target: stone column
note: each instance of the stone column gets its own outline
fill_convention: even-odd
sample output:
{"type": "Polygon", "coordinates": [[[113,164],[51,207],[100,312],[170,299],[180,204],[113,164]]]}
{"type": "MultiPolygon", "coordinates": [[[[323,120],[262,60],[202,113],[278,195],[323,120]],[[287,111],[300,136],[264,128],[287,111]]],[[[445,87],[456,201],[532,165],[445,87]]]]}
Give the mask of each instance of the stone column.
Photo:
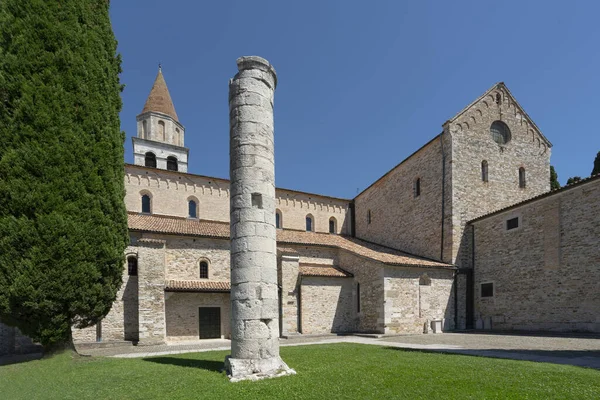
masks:
{"type": "Polygon", "coordinates": [[[274,143],[273,107],[274,95],[277,79],[274,68],[263,58],[252,56],[237,59],[238,72],[229,85],[230,129],[230,179],[231,285],[232,329],[231,356],[226,358],[225,366],[231,380],[258,379],[295,373],[279,358],[279,324],[275,214],[274,143]]]}

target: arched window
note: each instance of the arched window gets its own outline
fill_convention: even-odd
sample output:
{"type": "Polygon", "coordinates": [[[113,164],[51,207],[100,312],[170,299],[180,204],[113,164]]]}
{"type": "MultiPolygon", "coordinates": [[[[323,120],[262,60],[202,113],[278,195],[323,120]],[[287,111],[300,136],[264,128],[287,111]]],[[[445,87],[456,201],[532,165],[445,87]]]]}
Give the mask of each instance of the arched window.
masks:
{"type": "Polygon", "coordinates": [[[481,177],[483,182],[488,182],[488,162],[485,160],[483,160],[481,166],[481,177]]]}
{"type": "Polygon", "coordinates": [[[145,194],[144,194],[141,199],[142,205],[142,213],[151,213],[151,199],[149,195],[145,194]]]}
{"type": "Polygon", "coordinates": [[[207,261],[203,260],[204,261],[200,261],[199,266],[199,277],[202,279],[208,279],[209,276],[208,271],[209,265],[207,261]]]}
{"type": "Polygon", "coordinates": [[[336,219],[333,217],[332,216],[329,220],[329,233],[336,233],[336,219]]]}
{"type": "Polygon", "coordinates": [[[281,212],[280,210],[276,210],[275,221],[276,229],[282,229],[282,217],[281,212]]]}
{"type": "Polygon", "coordinates": [[[419,280],[419,285],[424,286],[430,286],[431,284],[431,279],[426,273],[422,275],[419,280]]]}
{"type": "Polygon", "coordinates": [[[421,192],[421,182],[420,178],[416,178],[414,182],[414,197],[416,197],[420,196],[421,192]]]}
{"type": "Polygon", "coordinates": [[[306,231],[312,232],[314,229],[313,218],[310,214],[306,216],[306,231]]]}
{"type": "Polygon", "coordinates": [[[490,133],[494,141],[500,145],[504,145],[508,143],[511,139],[511,135],[510,130],[504,122],[498,120],[493,122],[490,128],[490,133]]]}
{"type": "Polygon", "coordinates": [[[367,224],[370,224],[371,222],[371,210],[368,210],[367,213],[367,224]]]}
{"type": "Polygon", "coordinates": [[[138,264],[137,257],[136,257],[132,255],[127,258],[128,271],[128,275],[131,276],[137,276],[138,274],[138,264]]]}
{"type": "Polygon", "coordinates": [[[192,200],[189,200],[188,203],[188,214],[189,218],[197,218],[197,205],[196,201],[192,200]]]}
{"type": "Polygon", "coordinates": [[[526,179],[525,168],[521,167],[519,169],[519,187],[521,188],[525,188],[526,186],[526,179]]]}
{"type": "Polygon", "coordinates": [[[158,124],[159,135],[158,140],[161,141],[165,141],[165,125],[164,121],[159,121],[158,124]]]}
{"type": "Polygon", "coordinates": [[[147,152],[145,155],[145,166],[148,167],[156,168],[156,158],[155,154],[151,152],[147,152]]]}
{"type": "Polygon", "coordinates": [[[167,170],[174,171],[178,171],[178,165],[177,158],[173,156],[169,156],[168,158],[167,156],[167,170]]]}

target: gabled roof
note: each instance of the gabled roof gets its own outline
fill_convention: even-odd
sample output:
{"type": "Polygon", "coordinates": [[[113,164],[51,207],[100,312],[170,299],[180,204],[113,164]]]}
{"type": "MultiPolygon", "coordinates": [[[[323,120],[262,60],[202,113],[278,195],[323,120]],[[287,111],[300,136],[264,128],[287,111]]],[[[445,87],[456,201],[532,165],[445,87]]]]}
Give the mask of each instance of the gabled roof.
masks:
{"type": "Polygon", "coordinates": [[[148,112],[156,112],[164,114],[179,122],[172,100],[160,67],[154,83],[141,114],[148,112]]]}
{"type": "Polygon", "coordinates": [[[539,128],[535,123],[529,116],[510,91],[504,82],[498,82],[476,99],[464,108],[452,118],[448,120],[445,124],[453,122],[471,108],[475,104],[489,95],[495,90],[504,90],[511,100],[528,121],[535,129],[537,132],[543,139],[549,147],[552,147],[552,143],[545,137],[539,128]]]}
{"type": "MultiPolygon", "coordinates": [[[[277,245],[288,244],[328,247],[342,249],[359,256],[374,260],[389,265],[427,268],[456,269],[453,265],[420,257],[351,237],[333,234],[290,230],[277,230],[277,245]]],[[[141,214],[128,212],[128,226],[131,231],[148,232],[155,233],[225,239],[230,239],[230,225],[226,222],[209,221],[170,216],[141,214]]]]}

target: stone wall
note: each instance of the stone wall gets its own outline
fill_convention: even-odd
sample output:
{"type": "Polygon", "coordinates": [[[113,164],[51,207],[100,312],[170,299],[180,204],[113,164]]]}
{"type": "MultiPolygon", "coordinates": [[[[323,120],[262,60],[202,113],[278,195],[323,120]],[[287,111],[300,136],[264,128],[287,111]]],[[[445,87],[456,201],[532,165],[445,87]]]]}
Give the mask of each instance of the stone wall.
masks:
{"type": "MultiPolygon", "coordinates": [[[[126,191],[125,203],[128,211],[141,212],[141,195],[148,194],[151,198],[151,213],[184,217],[189,217],[188,200],[194,200],[198,205],[198,219],[229,222],[229,181],[222,179],[131,165],[126,165],[125,187],[126,191]]],[[[329,232],[329,218],[335,218],[337,233],[350,233],[348,205],[348,200],[282,189],[276,189],[276,209],[281,212],[281,220],[283,228],[287,229],[306,230],[306,216],[310,214],[314,217],[315,232],[329,232]]]]}
{"type": "Polygon", "coordinates": [[[199,340],[199,307],[220,307],[221,329],[221,338],[231,338],[230,309],[230,297],[229,293],[188,293],[166,292],[165,297],[166,331],[166,338],[168,342],[184,341],[189,340],[199,340]]]}
{"type": "Polygon", "coordinates": [[[139,342],[145,344],[164,343],[166,334],[165,319],[165,242],[164,240],[150,239],[141,238],[137,241],[138,251],[139,323],[139,342]]]}
{"type": "Polygon", "coordinates": [[[438,136],[401,163],[355,198],[356,237],[411,253],[435,259],[440,259],[441,249],[442,191],[442,151],[441,138],[438,136]],[[420,178],[420,196],[415,196],[415,180],[420,178]],[[370,211],[370,224],[367,218],[370,211]]]}
{"type": "Polygon", "coordinates": [[[444,331],[454,329],[454,306],[453,271],[448,270],[419,269],[400,267],[386,267],[384,272],[385,308],[385,333],[406,334],[414,334],[423,333],[425,323],[429,327],[432,320],[441,320],[444,331]]]}
{"type": "Polygon", "coordinates": [[[0,356],[18,354],[24,354],[38,352],[42,351],[41,346],[34,344],[30,338],[22,334],[17,328],[6,325],[0,322],[0,356]]]}
{"type": "Polygon", "coordinates": [[[200,279],[200,274],[199,267],[200,261],[204,261],[208,262],[208,280],[223,282],[230,282],[230,254],[229,249],[230,245],[228,240],[218,239],[177,237],[172,236],[167,238],[166,251],[166,279],[181,280],[196,280],[200,279]]]}
{"type": "Polygon", "coordinates": [[[495,329],[578,331],[600,332],[600,292],[597,287],[600,280],[600,248],[597,241],[600,236],[600,179],[591,181],[527,203],[475,222],[475,263],[474,272],[475,294],[475,318],[495,329]],[[493,283],[493,296],[481,298],[481,283],[493,283]],[[519,228],[506,231],[506,219],[519,217],[519,228]]]}
{"type": "Polygon", "coordinates": [[[278,257],[278,278],[281,289],[280,294],[281,318],[281,332],[283,336],[299,334],[299,314],[298,310],[299,306],[300,278],[299,280],[299,257],[295,254],[289,255],[283,254],[278,257]]]}
{"type": "Polygon", "coordinates": [[[501,83],[500,85],[475,102],[444,126],[444,134],[452,136],[451,160],[452,220],[453,238],[451,259],[447,260],[460,266],[467,266],[470,258],[470,247],[463,237],[463,232],[466,224],[470,220],[545,192],[549,190],[550,145],[501,83]],[[490,132],[491,124],[498,119],[506,124],[510,130],[511,139],[506,145],[500,145],[494,141],[490,132]],[[519,188],[519,167],[526,168],[526,188],[519,188]],[[488,182],[482,181],[482,163],[485,159],[488,164],[488,182]]]}
{"type": "Polygon", "coordinates": [[[301,330],[303,334],[341,333],[354,331],[355,315],[353,308],[354,301],[353,288],[353,278],[331,277],[302,277],[301,282],[301,330]]]}

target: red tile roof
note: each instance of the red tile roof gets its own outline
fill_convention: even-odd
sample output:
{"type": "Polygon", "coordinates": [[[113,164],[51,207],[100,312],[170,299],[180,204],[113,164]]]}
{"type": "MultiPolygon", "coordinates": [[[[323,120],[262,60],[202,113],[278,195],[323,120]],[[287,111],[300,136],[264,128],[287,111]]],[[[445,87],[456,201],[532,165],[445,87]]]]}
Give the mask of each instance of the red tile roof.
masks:
{"type": "MultiPolygon", "coordinates": [[[[359,239],[341,235],[289,230],[277,230],[277,239],[278,245],[283,244],[309,245],[330,247],[342,249],[367,258],[391,265],[409,266],[427,268],[446,268],[455,269],[453,265],[432,260],[412,255],[396,250],[364,241],[359,239]]],[[[230,238],[230,230],[229,223],[191,219],[179,217],[142,214],[129,212],[129,229],[135,231],[220,238],[226,239],[230,238]]]]}
{"type": "Polygon", "coordinates": [[[230,282],[226,282],[191,280],[167,280],[165,286],[165,291],[184,292],[230,292],[231,288],[230,282]]]}
{"type": "Polygon", "coordinates": [[[300,265],[299,270],[301,276],[314,277],[352,277],[353,275],[347,272],[332,266],[328,266],[300,265]]]}

